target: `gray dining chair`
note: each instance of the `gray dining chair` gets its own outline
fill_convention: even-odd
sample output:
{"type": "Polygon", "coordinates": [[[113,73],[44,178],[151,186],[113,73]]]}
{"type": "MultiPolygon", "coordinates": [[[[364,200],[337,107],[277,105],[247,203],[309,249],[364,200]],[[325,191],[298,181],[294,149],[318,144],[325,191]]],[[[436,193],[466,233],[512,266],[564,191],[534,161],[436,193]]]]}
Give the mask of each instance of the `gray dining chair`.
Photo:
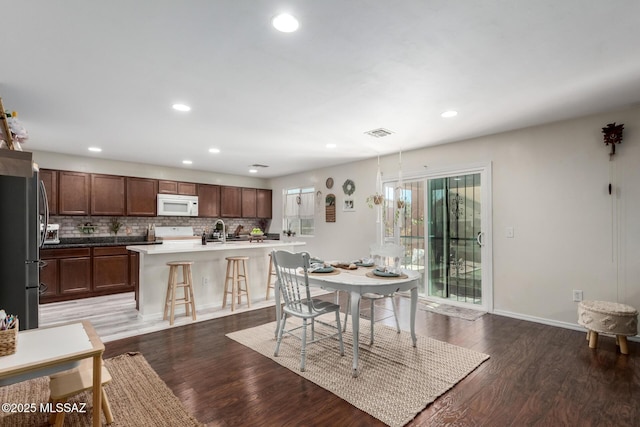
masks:
{"type": "Polygon", "coordinates": [[[305,252],[299,253],[293,253],[285,251],[273,251],[272,256],[278,279],[276,285],[284,302],[281,319],[277,333],[277,342],[274,357],[278,356],[283,334],[289,334],[302,340],[300,371],[305,371],[306,355],[306,345],[329,338],[338,337],[340,354],[344,357],[344,350],[340,320],[340,306],[333,303],[311,298],[308,278],[309,254],[305,252]],[[315,339],[315,322],[336,329],[336,333],[315,339]],[[288,330],[286,328],[286,322],[288,315],[302,319],[302,325],[288,330]],[[336,325],[321,321],[318,317],[331,312],[335,313],[336,325]],[[307,341],[307,329],[311,322],[311,340],[307,341]],[[301,337],[292,332],[301,329],[301,337]]]}
{"type": "MultiPolygon", "coordinates": [[[[394,294],[387,295],[383,295],[374,293],[366,293],[361,296],[361,300],[369,300],[371,308],[370,309],[370,315],[371,319],[370,328],[370,345],[373,345],[374,341],[374,334],[375,312],[375,305],[376,301],[381,299],[390,298],[393,310],[396,325],[397,333],[401,332],[398,319],[396,305],[394,299],[394,294]]],[[[346,331],[348,315],[350,314],[351,297],[349,293],[348,296],[345,312],[345,317],[343,325],[343,332],[346,331]]]]}

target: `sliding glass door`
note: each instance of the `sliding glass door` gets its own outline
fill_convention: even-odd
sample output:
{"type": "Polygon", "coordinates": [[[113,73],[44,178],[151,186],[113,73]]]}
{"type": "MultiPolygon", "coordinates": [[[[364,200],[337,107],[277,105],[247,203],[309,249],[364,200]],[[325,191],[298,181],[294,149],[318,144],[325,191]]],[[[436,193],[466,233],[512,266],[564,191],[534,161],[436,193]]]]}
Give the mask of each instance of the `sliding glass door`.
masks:
{"type": "Polygon", "coordinates": [[[481,179],[479,173],[430,179],[427,186],[427,200],[429,216],[427,233],[429,237],[428,295],[460,302],[474,304],[482,304],[482,228],[481,179]]]}
{"type": "Polygon", "coordinates": [[[385,182],[387,204],[385,214],[384,240],[398,242],[406,248],[403,267],[422,272],[424,279],[419,292],[423,296],[457,305],[469,305],[478,306],[488,310],[492,309],[491,299],[491,249],[486,237],[490,228],[489,166],[407,179],[400,184],[396,182],[385,182]]]}

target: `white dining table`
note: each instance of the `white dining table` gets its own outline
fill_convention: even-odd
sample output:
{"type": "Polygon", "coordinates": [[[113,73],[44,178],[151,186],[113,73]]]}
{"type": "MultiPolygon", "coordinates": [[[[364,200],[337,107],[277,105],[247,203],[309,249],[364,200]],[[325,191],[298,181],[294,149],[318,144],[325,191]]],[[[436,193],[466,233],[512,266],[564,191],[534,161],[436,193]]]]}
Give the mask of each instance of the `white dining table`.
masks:
{"type": "MultiPolygon", "coordinates": [[[[93,400],[92,417],[94,427],[101,426],[102,388],[102,357],[105,347],[89,320],[84,320],[65,324],[28,330],[19,332],[16,350],[14,354],[0,357],[0,386],[11,384],[73,368],[81,359],[93,358],[92,385],[92,396],[93,400]]],[[[14,402],[21,405],[26,402],[14,402]]]]}
{"type": "MultiPolygon", "coordinates": [[[[339,274],[331,273],[308,273],[309,282],[310,286],[315,286],[330,290],[349,292],[351,297],[350,313],[360,313],[360,303],[362,294],[373,293],[384,295],[388,295],[395,292],[410,291],[411,295],[410,312],[410,329],[413,347],[416,347],[415,321],[417,306],[420,273],[415,271],[403,269],[401,277],[370,277],[366,274],[371,272],[373,268],[360,267],[355,270],[351,270],[336,268],[339,274]]],[[[352,315],[353,351],[353,377],[357,377],[359,372],[358,358],[359,354],[359,315],[352,315]]],[[[281,318],[281,308],[279,288],[276,284],[275,294],[277,326],[281,318]]]]}

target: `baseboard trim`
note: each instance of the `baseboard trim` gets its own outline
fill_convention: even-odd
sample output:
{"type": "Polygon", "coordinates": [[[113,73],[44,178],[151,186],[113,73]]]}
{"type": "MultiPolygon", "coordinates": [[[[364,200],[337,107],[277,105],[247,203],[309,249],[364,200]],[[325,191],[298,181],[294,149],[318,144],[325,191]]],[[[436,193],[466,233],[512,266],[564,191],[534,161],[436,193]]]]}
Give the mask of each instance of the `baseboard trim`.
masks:
{"type": "MultiPolygon", "coordinates": [[[[586,332],[584,327],[576,323],[565,322],[532,316],[522,314],[503,310],[498,310],[494,309],[492,314],[528,321],[536,323],[544,324],[550,326],[559,327],[567,329],[574,330],[582,332],[586,332]]],[[[640,342],[640,336],[636,335],[637,336],[626,337],[630,341],[640,342]]]]}

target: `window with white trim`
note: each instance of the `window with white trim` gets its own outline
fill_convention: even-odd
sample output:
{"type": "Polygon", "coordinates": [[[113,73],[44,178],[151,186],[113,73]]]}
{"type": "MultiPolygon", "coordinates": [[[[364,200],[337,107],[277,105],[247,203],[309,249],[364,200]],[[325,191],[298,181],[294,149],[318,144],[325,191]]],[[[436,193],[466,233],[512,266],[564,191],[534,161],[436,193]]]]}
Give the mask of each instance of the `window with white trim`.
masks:
{"type": "Polygon", "coordinates": [[[295,188],[284,190],[283,225],[283,232],[289,230],[293,232],[298,236],[313,236],[315,231],[314,220],[315,190],[312,186],[305,188],[295,188]]]}

